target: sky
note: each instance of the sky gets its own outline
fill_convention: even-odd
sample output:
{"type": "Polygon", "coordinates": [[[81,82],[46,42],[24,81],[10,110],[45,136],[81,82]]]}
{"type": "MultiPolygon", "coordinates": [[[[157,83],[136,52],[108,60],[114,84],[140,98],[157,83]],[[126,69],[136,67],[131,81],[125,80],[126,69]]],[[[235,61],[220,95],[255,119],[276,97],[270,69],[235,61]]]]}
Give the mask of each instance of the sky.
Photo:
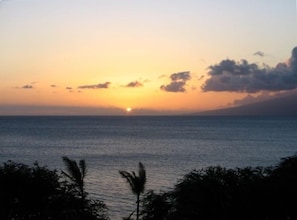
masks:
{"type": "Polygon", "coordinates": [[[297,48],[297,9],[295,0],[213,0],[209,1],[195,0],[19,0],[1,0],[0,5],[0,115],[19,114],[97,114],[101,115],[124,114],[175,114],[202,111],[244,104],[252,100],[262,99],[282,93],[296,92],[297,84],[297,48]],[[128,113],[127,108],[132,108],[128,113]]]}

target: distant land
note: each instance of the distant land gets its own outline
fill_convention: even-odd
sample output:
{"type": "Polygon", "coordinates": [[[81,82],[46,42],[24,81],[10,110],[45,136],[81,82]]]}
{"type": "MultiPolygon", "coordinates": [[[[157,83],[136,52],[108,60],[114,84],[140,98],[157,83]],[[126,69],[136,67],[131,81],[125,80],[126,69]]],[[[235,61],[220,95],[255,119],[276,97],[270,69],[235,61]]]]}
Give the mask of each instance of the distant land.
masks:
{"type": "Polygon", "coordinates": [[[297,94],[292,94],[290,95],[282,96],[264,101],[256,103],[250,104],[234,107],[218,109],[214,110],[206,111],[195,113],[192,115],[209,115],[209,116],[213,115],[232,116],[232,115],[237,116],[265,116],[263,115],[272,116],[297,116],[297,94]]]}
{"type": "Polygon", "coordinates": [[[190,113],[189,112],[175,111],[159,111],[147,109],[133,109],[131,113],[127,113],[126,109],[114,108],[87,107],[69,106],[26,106],[14,105],[0,106],[0,116],[15,115],[43,115],[76,116],[82,115],[83,116],[87,115],[118,116],[128,115],[135,116],[143,116],[148,115],[152,116],[177,115],[206,116],[250,116],[297,116],[297,92],[289,94],[278,96],[265,101],[233,107],[190,113]]]}

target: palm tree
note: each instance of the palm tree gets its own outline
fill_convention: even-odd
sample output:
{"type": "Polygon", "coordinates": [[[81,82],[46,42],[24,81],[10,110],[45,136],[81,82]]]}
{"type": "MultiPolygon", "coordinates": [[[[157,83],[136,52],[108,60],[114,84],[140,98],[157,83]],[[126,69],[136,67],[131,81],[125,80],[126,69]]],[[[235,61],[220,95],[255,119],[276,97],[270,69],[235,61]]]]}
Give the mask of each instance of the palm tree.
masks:
{"type": "Polygon", "coordinates": [[[79,166],[75,160],[72,160],[65,156],[62,157],[64,163],[66,167],[67,173],[63,171],[62,172],[65,176],[69,178],[76,186],[78,189],[82,199],[83,200],[85,199],[86,195],[84,187],[84,179],[86,175],[87,172],[85,160],[80,160],[79,162],[79,166]]]}
{"type": "Polygon", "coordinates": [[[136,212],[137,216],[137,220],[139,219],[139,208],[140,198],[140,194],[144,192],[146,180],[146,172],[144,167],[142,163],[140,161],[139,164],[138,177],[135,173],[135,172],[130,173],[126,171],[119,171],[120,175],[124,178],[126,179],[130,186],[133,194],[135,194],[137,197],[137,202],[136,200],[137,206],[136,212]]]}

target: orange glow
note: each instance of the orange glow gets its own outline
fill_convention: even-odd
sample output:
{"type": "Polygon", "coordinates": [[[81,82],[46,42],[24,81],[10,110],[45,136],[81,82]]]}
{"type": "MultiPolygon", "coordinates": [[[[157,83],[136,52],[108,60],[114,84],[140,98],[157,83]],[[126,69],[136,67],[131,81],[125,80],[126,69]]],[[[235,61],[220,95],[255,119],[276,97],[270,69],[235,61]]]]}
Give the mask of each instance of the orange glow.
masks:
{"type": "Polygon", "coordinates": [[[279,10],[268,10],[269,16],[275,19],[260,19],[268,8],[264,2],[259,4],[256,16],[250,16],[248,3],[221,4],[219,8],[206,1],[172,1],[169,11],[167,4],[160,4],[156,1],[149,1],[144,3],[128,4],[121,1],[75,1],[70,5],[65,1],[56,4],[48,0],[44,0],[42,4],[24,3],[17,1],[0,1],[0,25],[1,29],[0,42],[0,115],[2,106],[65,106],[88,107],[98,109],[114,109],[121,114],[129,113],[136,116],[140,112],[156,112],[160,111],[195,112],[224,107],[230,107],[236,99],[247,97],[248,93],[220,92],[202,92],[201,87],[208,78],[209,67],[218,64],[226,58],[236,61],[244,59],[252,63],[263,63],[272,67],[288,58],[288,54],[296,41],[296,34],[290,26],[293,13],[294,1],[284,4],[273,2],[270,6],[279,10]],[[172,74],[189,70],[191,77],[172,84],[172,74]],[[260,49],[271,56],[255,56],[254,52],[260,49]],[[275,31],[276,22],[282,25],[282,31],[275,31]],[[248,30],[253,36],[253,40],[246,34],[248,30]],[[234,16],[240,20],[232,24],[234,16]],[[160,89],[170,85],[171,90],[160,89]],[[206,25],[204,19],[211,14],[206,25]],[[226,12],[223,16],[217,10],[226,12]],[[264,33],[260,27],[267,27],[264,33]],[[285,37],[286,41],[278,42],[285,37]],[[179,90],[175,87],[183,86],[179,90]]]}

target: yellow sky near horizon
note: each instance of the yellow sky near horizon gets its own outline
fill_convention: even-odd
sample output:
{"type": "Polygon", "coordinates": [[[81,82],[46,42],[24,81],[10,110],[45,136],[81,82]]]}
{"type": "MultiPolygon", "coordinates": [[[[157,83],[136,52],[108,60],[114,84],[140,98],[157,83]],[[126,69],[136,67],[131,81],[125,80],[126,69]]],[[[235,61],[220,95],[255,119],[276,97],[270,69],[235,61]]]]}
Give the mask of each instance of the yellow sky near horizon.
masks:
{"type": "MultiPolygon", "coordinates": [[[[292,0],[282,2],[275,0],[268,3],[264,0],[256,1],[221,1],[215,0],[208,2],[190,0],[184,1],[117,1],[91,0],[83,2],[79,0],[65,1],[51,0],[8,0],[0,2],[0,106],[11,105],[75,106],[113,108],[151,109],[157,111],[199,111],[232,105],[235,99],[242,99],[251,93],[255,96],[265,91],[272,92],[291,90],[291,87],[271,88],[265,84],[260,88],[242,84],[236,76],[222,76],[226,73],[221,71],[222,79],[210,74],[210,66],[218,65],[224,60],[235,60],[239,66],[244,64],[239,60],[244,59],[251,64],[255,63],[261,69],[268,65],[272,70],[280,62],[286,62],[290,59],[292,50],[297,45],[296,2],[292,0]],[[229,84],[221,84],[228,78],[229,84]],[[202,88],[205,83],[209,86],[202,88]]],[[[244,81],[252,81],[253,78],[244,81]]]]}

